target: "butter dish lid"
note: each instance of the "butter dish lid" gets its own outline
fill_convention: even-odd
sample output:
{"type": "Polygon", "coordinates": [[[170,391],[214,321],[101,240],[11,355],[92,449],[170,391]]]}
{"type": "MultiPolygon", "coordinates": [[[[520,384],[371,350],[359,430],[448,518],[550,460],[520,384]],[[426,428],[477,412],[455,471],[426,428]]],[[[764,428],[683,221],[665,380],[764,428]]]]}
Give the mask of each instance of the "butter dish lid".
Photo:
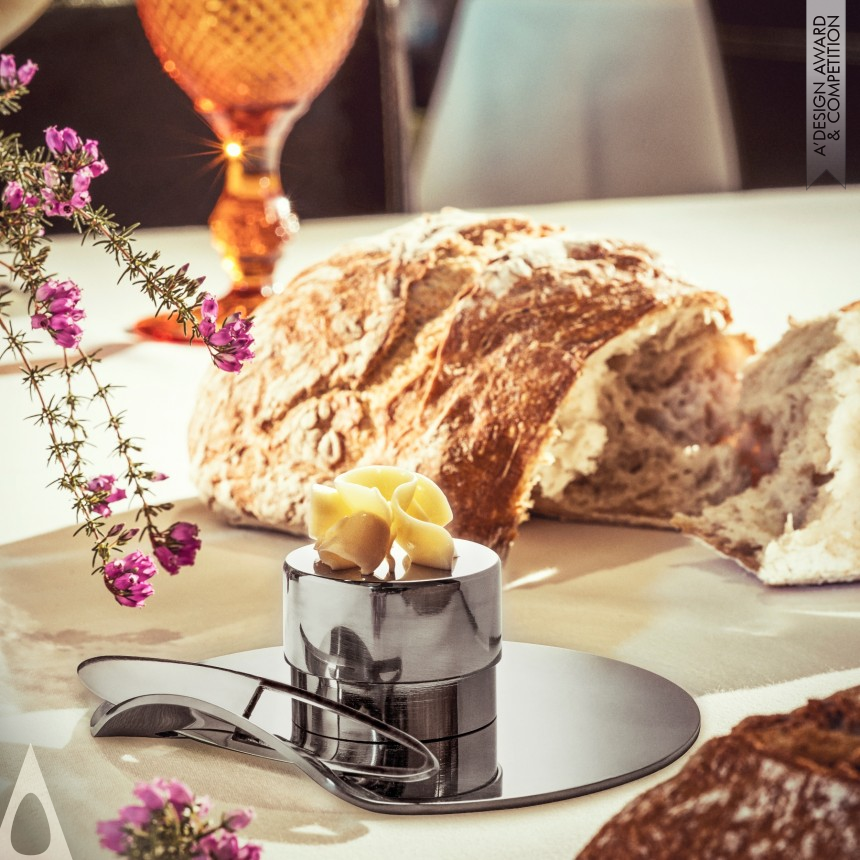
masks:
{"type": "Polygon", "coordinates": [[[495,663],[501,655],[501,565],[497,553],[475,542],[455,539],[455,561],[451,570],[404,564],[402,554],[396,554],[394,576],[386,579],[388,567],[364,577],[357,568],[335,571],[321,563],[312,544],[293,551],[285,560],[284,655],[292,667],[316,676],[379,683],[378,666],[387,666],[386,677],[395,682],[423,682],[458,677],[482,670],[495,663]]]}

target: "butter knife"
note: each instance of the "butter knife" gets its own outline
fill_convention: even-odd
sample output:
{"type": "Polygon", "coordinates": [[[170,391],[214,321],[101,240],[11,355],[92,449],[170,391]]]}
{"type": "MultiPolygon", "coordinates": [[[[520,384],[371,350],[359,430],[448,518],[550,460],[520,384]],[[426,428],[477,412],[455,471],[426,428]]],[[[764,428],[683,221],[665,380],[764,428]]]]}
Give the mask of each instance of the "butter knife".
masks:
{"type": "Polygon", "coordinates": [[[293,764],[326,789],[368,808],[388,802],[381,796],[354,782],[353,777],[405,782],[414,782],[434,777],[440,766],[432,752],[414,737],[371,716],[280,681],[216,666],[181,661],[128,656],[100,656],[83,661],[77,669],[83,685],[105,701],[93,713],[90,732],[95,736],[183,737],[293,764]],[[277,733],[285,727],[294,730],[291,718],[293,702],[318,707],[362,724],[380,743],[397,744],[405,748],[408,765],[401,767],[362,761],[338,761],[312,753],[293,738],[286,738],[277,733]]]}

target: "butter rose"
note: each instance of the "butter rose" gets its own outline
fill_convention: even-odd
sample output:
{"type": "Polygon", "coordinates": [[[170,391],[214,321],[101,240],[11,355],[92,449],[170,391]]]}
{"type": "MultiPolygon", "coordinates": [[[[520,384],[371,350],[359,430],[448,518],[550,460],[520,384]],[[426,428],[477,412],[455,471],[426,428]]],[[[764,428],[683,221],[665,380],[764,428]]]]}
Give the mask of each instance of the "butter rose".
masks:
{"type": "Polygon", "coordinates": [[[429,478],[406,469],[384,466],[368,466],[351,470],[335,478],[332,487],[316,484],[312,485],[308,526],[310,536],[315,539],[320,559],[335,570],[358,567],[363,574],[373,573],[386,559],[392,571],[391,547],[395,542],[402,548],[412,563],[450,570],[453,566],[454,546],[452,537],[444,527],[453,519],[451,508],[442,490],[429,478]]]}

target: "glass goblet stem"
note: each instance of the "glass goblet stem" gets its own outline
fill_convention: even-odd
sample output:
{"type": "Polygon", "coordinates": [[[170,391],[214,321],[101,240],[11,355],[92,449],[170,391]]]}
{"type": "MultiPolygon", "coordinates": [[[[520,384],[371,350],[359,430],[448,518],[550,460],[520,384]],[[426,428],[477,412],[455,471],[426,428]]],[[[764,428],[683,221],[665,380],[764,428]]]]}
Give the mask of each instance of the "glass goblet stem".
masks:
{"type": "Polygon", "coordinates": [[[274,273],[285,244],[298,229],[298,220],[283,190],[280,177],[280,159],[284,142],[295,121],[305,112],[306,103],[254,111],[233,109],[209,113],[205,117],[221,140],[226,162],[225,186],[209,219],[211,234],[232,282],[231,291],[218,301],[223,316],[239,310],[247,314],[274,290],[274,273]]]}
{"type": "MultiPolygon", "coordinates": [[[[221,141],[226,167],[224,188],[209,218],[211,235],[231,279],[231,289],[225,296],[219,297],[219,321],[238,311],[246,317],[267,297],[276,291],[273,274],[285,244],[298,229],[299,223],[283,190],[280,177],[280,159],[284,142],[293,125],[307,109],[308,102],[256,110],[239,109],[205,110],[197,105],[221,141]]],[[[190,333],[173,319],[157,316],[138,321],[133,328],[140,336],[167,341],[187,341],[190,333]]]]}

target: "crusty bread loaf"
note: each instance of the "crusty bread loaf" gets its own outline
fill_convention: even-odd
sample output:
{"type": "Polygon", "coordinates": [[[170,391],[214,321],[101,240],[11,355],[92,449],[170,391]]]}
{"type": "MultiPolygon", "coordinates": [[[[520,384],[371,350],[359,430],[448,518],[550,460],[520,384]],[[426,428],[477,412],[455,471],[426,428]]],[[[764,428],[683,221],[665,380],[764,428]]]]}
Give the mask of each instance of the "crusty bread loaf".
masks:
{"type": "Polygon", "coordinates": [[[678,775],[636,798],[602,827],[576,860],[676,860],[689,857],[698,860],[824,860],[854,860],[860,856],[860,687],[854,687],[823,700],[814,700],[790,714],[751,717],[738,724],[729,735],[709,741],[691,757],[678,775]]]}
{"type": "Polygon", "coordinates": [[[231,520],[303,532],[310,484],[364,463],[396,464],[428,474],[447,494],[455,514],[454,533],[505,551],[531,506],[536,483],[540,481],[539,509],[564,516],[595,516],[666,525],[682,500],[687,513],[748,483],[747,472],[734,468],[734,451],[722,438],[733,428],[740,365],[752,350],[748,340],[724,333],[730,310],[721,296],[692,289],[667,273],[647,249],[614,241],[582,241],[560,229],[517,218],[489,219],[448,209],[350,247],[306,271],[260,308],[254,329],[257,358],[238,375],[212,373],[204,383],[190,429],[192,469],[203,499],[231,520]],[[624,382],[622,401],[609,403],[621,417],[601,442],[598,423],[614,387],[601,384],[610,374],[624,382]],[[562,480],[540,467],[554,458],[568,477],[562,480]],[[624,472],[619,490],[608,488],[607,475],[624,472]],[[597,397],[591,413],[579,407],[597,397]]]}
{"type": "Polygon", "coordinates": [[[846,581],[860,579],[860,339],[860,302],[825,317],[793,326],[775,346],[752,361],[744,375],[740,406],[747,460],[761,473],[754,485],[704,509],[700,515],[679,515],[675,524],[732,557],[769,584],[776,586],[846,581]]]}

